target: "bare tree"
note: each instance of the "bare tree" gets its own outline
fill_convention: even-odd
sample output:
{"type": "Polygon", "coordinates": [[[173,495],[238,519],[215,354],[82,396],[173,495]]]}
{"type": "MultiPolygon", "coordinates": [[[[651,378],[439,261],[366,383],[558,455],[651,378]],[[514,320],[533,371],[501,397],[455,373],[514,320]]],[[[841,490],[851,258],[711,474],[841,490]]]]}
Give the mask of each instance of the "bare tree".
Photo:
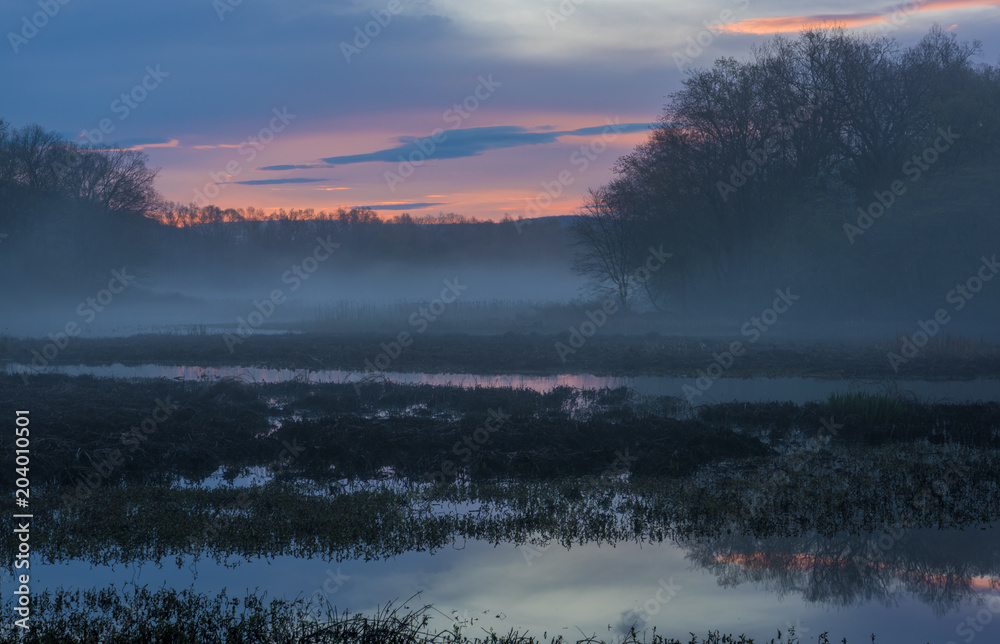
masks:
{"type": "Polygon", "coordinates": [[[642,242],[641,237],[643,222],[628,200],[629,193],[623,190],[615,190],[615,186],[607,186],[591,190],[581,213],[574,222],[571,228],[577,252],[574,264],[575,271],[589,280],[596,291],[614,296],[622,307],[627,306],[638,285],[634,277],[639,260],[638,249],[642,242]]]}

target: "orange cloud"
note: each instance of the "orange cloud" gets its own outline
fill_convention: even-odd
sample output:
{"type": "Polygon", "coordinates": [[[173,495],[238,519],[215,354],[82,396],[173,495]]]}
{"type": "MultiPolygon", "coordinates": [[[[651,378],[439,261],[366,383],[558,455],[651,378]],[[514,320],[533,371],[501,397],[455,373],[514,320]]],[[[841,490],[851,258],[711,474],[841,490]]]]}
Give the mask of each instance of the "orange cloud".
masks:
{"type": "Polygon", "coordinates": [[[899,24],[910,14],[959,9],[993,7],[1000,6],[1000,0],[927,0],[923,2],[917,1],[889,7],[878,13],[861,13],[784,16],[747,19],[720,26],[719,30],[725,33],[768,34],[789,32],[835,25],[850,28],[883,23],[888,24],[899,24]]]}
{"type": "Polygon", "coordinates": [[[179,148],[179,139],[170,139],[169,141],[158,143],[146,143],[138,144],[125,148],[125,150],[136,151],[143,150],[149,148],[179,148]]]}

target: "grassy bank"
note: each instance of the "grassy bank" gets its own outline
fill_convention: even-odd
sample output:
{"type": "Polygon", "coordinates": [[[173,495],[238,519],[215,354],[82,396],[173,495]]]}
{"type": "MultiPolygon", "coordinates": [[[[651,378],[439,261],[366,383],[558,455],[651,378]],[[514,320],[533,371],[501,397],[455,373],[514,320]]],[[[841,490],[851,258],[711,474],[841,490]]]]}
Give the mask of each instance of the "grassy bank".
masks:
{"type": "MultiPolygon", "coordinates": [[[[764,336],[755,344],[735,333],[728,340],[668,337],[653,333],[637,336],[596,334],[579,347],[568,332],[494,335],[438,334],[414,335],[406,326],[390,334],[319,334],[251,335],[243,342],[227,344],[223,335],[141,335],[119,338],[73,338],[50,364],[57,365],[117,363],[212,366],[264,366],[307,370],[336,369],[364,374],[367,362],[380,370],[379,355],[386,354],[385,371],[490,374],[513,373],[532,374],[587,373],[598,375],[658,375],[699,376],[718,360],[732,365],[724,370],[727,377],[772,376],[812,376],[846,378],[882,378],[957,379],[980,377],[1000,377],[1000,344],[988,339],[935,337],[913,358],[893,369],[887,357],[888,352],[901,352],[899,341],[808,342],[764,336]],[[384,347],[395,341],[398,331],[410,331],[412,343],[390,360],[384,347]],[[734,341],[742,341],[743,354],[734,358],[724,356],[734,341]],[[560,355],[559,341],[575,351],[560,355]]],[[[0,342],[0,362],[33,363],[48,341],[5,337],[0,342]]]]}

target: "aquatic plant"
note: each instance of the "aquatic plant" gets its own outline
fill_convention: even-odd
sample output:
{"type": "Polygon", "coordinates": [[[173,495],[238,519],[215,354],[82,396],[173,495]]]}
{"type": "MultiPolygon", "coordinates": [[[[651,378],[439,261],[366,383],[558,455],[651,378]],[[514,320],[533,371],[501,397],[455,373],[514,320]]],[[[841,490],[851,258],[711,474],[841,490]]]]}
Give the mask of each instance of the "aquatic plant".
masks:
{"type": "MultiPolygon", "coordinates": [[[[236,644],[570,644],[562,635],[540,638],[513,628],[505,634],[483,629],[485,635],[469,637],[458,623],[444,629],[431,623],[433,604],[414,608],[389,602],[372,614],[352,613],[327,606],[316,607],[303,600],[267,600],[266,593],[252,592],[243,597],[231,597],[224,591],[214,596],[189,590],[160,589],[152,593],[146,586],[137,587],[45,592],[35,598],[35,614],[27,631],[6,624],[0,631],[0,644],[130,644],[137,641],[147,644],[200,644],[206,641],[236,644]]],[[[754,644],[746,635],[728,635],[713,631],[700,638],[693,633],[687,642],[655,633],[639,633],[633,628],[629,634],[609,640],[587,635],[572,640],[580,644],[754,644]]],[[[793,630],[783,635],[779,630],[777,638],[759,644],[800,644],[793,630]]],[[[830,644],[825,632],[815,640],[820,644],[830,644]]]]}

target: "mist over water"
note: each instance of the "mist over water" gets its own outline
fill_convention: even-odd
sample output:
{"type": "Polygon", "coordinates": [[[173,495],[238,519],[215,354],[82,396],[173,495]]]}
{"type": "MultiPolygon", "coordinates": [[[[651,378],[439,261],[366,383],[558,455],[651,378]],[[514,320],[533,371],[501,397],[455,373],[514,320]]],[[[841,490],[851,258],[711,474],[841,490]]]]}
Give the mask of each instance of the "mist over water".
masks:
{"type": "Polygon", "coordinates": [[[738,0],[709,20],[704,6],[585,2],[295,3],[151,3],[89,12],[65,0],[0,8],[17,63],[5,91],[25,107],[0,116],[0,403],[0,488],[16,500],[0,517],[1,583],[0,644],[30,641],[441,642],[675,644],[680,641],[860,642],[995,641],[1000,617],[1000,385],[1000,72],[981,42],[957,35],[997,2],[929,3],[840,16],[849,27],[829,27],[822,7],[783,17],[738,0]]]}

